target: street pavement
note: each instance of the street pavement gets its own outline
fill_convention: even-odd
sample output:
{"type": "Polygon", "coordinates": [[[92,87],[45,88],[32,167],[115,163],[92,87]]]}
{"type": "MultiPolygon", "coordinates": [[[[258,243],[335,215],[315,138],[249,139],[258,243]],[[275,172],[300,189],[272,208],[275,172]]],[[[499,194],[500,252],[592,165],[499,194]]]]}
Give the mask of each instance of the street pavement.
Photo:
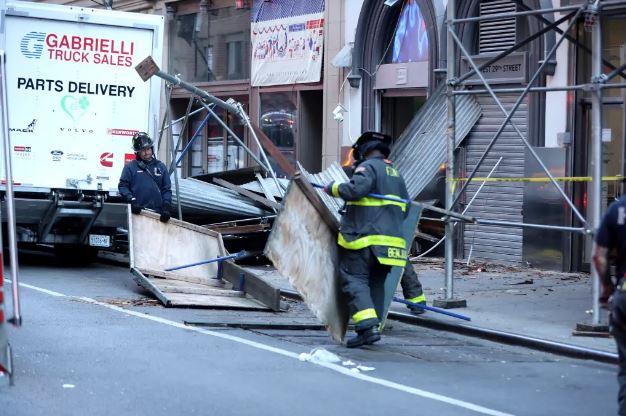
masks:
{"type": "Polygon", "coordinates": [[[282,314],[237,311],[162,308],[133,283],[126,268],[103,264],[70,268],[45,255],[24,255],[20,257],[24,326],[9,331],[15,354],[16,375],[14,388],[0,378],[0,415],[337,415],[406,415],[616,415],[616,368],[611,365],[563,357],[393,322],[380,344],[359,350],[349,350],[333,343],[324,331],[305,331],[221,329],[185,326],[183,321],[254,321],[273,322],[287,319],[310,321],[310,316],[302,304],[291,302],[291,311],[282,314]],[[300,361],[300,356],[318,347],[342,357],[339,363],[300,361]],[[357,372],[349,362],[364,366],[357,372]]]}

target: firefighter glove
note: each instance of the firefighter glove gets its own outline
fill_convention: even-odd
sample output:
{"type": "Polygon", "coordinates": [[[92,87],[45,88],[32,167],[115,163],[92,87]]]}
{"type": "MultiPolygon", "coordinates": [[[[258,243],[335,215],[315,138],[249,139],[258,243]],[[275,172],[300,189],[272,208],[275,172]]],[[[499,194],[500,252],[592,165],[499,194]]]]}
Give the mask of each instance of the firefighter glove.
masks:
{"type": "Polygon", "coordinates": [[[171,216],[169,211],[166,207],[161,213],[160,218],[159,218],[161,222],[166,223],[170,220],[171,216]]]}
{"type": "Polygon", "coordinates": [[[136,199],[134,198],[132,198],[131,202],[130,200],[131,208],[131,212],[134,214],[140,214],[142,209],[142,207],[138,205],[137,206],[136,199]]]}
{"type": "Polygon", "coordinates": [[[324,187],[323,189],[325,193],[332,196],[332,189],[334,182],[331,182],[325,186],[324,187]]]}

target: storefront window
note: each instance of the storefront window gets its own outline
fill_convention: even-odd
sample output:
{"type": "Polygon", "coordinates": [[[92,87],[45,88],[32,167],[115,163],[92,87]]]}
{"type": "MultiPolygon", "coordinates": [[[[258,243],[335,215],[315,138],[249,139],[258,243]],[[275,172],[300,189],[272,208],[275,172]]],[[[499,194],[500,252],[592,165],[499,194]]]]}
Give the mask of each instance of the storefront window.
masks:
{"type": "Polygon", "coordinates": [[[419,6],[417,0],[406,0],[403,5],[398,20],[391,47],[387,54],[387,63],[400,63],[428,61],[429,53],[429,43],[426,22],[419,6]]]}
{"type": "MultiPolygon", "coordinates": [[[[295,165],[296,157],[296,93],[288,92],[278,92],[274,93],[267,93],[261,94],[261,117],[260,124],[263,131],[280,150],[293,165],[295,165]]],[[[268,157],[273,168],[280,176],[286,176],[286,173],[279,169],[275,161],[268,154],[268,157]]]]}
{"type": "MultiPolygon", "coordinates": [[[[198,136],[189,147],[185,158],[188,175],[192,176],[238,169],[245,167],[245,152],[243,148],[222,126],[215,117],[211,116],[200,130],[198,136]]],[[[245,144],[246,136],[246,129],[238,117],[219,108],[213,108],[215,113],[245,144]]],[[[188,126],[187,137],[185,141],[185,146],[202,125],[207,116],[207,112],[201,112],[192,117],[188,126]]],[[[247,112],[247,97],[233,97],[243,104],[247,112]]]]}
{"type": "Polygon", "coordinates": [[[245,79],[249,78],[250,54],[250,10],[245,8],[237,8],[233,5],[228,7],[211,7],[207,12],[203,12],[176,16],[171,25],[170,42],[170,60],[169,64],[170,72],[181,74],[183,79],[193,82],[204,82],[245,79]]]}

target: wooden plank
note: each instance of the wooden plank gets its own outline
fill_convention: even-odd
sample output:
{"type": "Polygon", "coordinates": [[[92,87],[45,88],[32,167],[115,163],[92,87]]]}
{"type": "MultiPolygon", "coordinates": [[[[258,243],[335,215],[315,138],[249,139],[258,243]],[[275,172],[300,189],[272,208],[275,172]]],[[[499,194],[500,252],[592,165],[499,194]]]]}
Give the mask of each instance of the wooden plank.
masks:
{"type": "Polygon", "coordinates": [[[261,204],[274,210],[278,210],[280,208],[280,204],[273,202],[268,199],[248,190],[219,178],[213,178],[213,182],[218,185],[222,186],[226,188],[234,191],[261,204]]]}
{"type": "Polygon", "coordinates": [[[262,146],[269,154],[273,158],[280,168],[282,170],[289,176],[291,176],[295,173],[296,169],[288,160],[280,150],[274,144],[267,136],[263,131],[256,123],[252,122],[251,125],[257,135],[262,146]]]}
{"type": "Polygon", "coordinates": [[[237,297],[241,297],[245,296],[244,292],[226,289],[224,288],[214,288],[204,285],[168,279],[152,279],[148,278],[159,290],[165,294],[172,293],[180,293],[204,295],[215,295],[237,297]]]}
{"type": "Polygon", "coordinates": [[[301,187],[302,181],[293,180],[283,201],[283,208],[276,219],[265,249],[265,254],[272,262],[280,274],[288,278],[292,286],[300,293],[308,307],[322,323],[326,325],[329,332],[335,341],[342,342],[346,332],[348,323],[348,312],[337,274],[336,267],[338,257],[337,238],[336,230],[322,216],[318,207],[311,203],[305,189],[301,187]]]}
{"type": "Polygon", "coordinates": [[[235,226],[227,226],[217,227],[211,228],[214,230],[223,234],[229,234],[231,235],[244,234],[264,231],[270,228],[268,223],[262,223],[258,224],[235,226]]]}
{"type": "Polygon", "coordinates": [[[133,274],[133,278],[139,285],[147,290],[155,296],[162,304],[167,305],[167,298],[163,294],[146,276],[142,274],[142,272],[132,266],[131,271],[132,276],[133,274]]]}
{"type": "MultiPolygon", "coordinates": [[[[172,225],[183,228],[200,233],[205,234],[212,237],[217,237],[219,234],[202,226],[182,221],[172,217],[167,224],[172,225]]],[[[151,210],[143,209],[139,215],[145,217],[150,218],[154,220],[159,220],[161,215],[151,210]]],[[[131,215],[136,215],[135,213],[131,215]]],[[[133,218],[132,216],[129,218],[133,218]]]]}
{"type": "Polygon", "coordinates": [[[164,306],[171,307],[181,306],[194,307],[229,308],[243,309],[266,310],[269,308],[254,299],[245,297],[233,297],[217,296],[201,295],[185,294],[171,293],[173,294],[167,294],[168,303],[164,306]]]}
{"type": "Polygon", "coordinates": [[[239,286],[240,278],[240,274],[243,273],[245,277],[244,291],[256,299],[264,304],[273,311],[280,311],[280,290],[272,286],[254,273],[238,265],[231,261],[226,261],[222,263],[223,279],[231,283],[236,290],[239,286]]]}
{"type": "Polygon", "coordinates": [[[315,209],[324,221],[332,230],[337,231],[339,228],[339,223],[335,217],[328,209],[307,179],[307,178],[298,171],[292,180],[298,185],[300,191],[305,195],[309,202],[315,209]]]}
{"type": "Polygon", "coordinates": [[[175,280],[192,283],[201,284],[209,286],[218,287],[222,287],[224,283],[217,279],[200,277],[179,275],[171,272],[166,272],[162,270],[158,270],[147,268],[137,268],[145,275],[157,277],[164,279],[168,279],[175,280]]]}

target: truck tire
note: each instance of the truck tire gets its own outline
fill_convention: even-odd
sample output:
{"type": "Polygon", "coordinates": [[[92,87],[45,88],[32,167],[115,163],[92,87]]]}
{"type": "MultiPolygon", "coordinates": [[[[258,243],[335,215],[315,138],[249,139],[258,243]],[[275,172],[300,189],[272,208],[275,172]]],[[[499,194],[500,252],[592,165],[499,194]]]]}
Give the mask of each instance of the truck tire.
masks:
{"type": "Polygon", "coordinates": [[[75,264],[88,264],[93,262],[96,260],[99,250],[93,247],[83,245],[65,244],[54,245],[54,252],[56,257],[66,263],[75,264]]]}

